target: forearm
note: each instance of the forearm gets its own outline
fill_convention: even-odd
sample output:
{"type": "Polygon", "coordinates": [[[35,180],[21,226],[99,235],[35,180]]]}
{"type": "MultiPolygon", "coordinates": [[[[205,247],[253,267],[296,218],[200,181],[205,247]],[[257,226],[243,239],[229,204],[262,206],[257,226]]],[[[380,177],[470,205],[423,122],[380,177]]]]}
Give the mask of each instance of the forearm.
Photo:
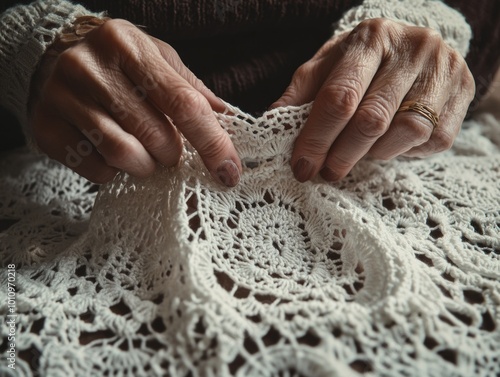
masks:
{"type": "Polygon", "coordinates": [[[28,5],[21,5],[10,8],[0,15],[0,104],[14,114],[25,128],[28,117],[28,103],[30,92],[31,79],[41,58],[46,50],[54,41],[61,30],[72,22],[76,17],[90,13],[83,7],[64,0],[39,0],[28,5]]]}

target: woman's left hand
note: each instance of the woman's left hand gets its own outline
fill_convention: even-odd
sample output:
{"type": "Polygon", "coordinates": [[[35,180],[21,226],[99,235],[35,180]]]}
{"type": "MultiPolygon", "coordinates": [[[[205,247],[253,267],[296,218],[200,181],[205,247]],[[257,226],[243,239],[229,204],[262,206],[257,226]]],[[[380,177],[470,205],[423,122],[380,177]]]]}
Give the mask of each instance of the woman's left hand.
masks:
{"type": "Polygon", "coordinates": [[[362,22],[351,32],[333,38],[324,45],[313,58],[301,66],[295,73],[291,83],[283,95],[272,107],[303,104],[314,100],[310,116],[296,141],[291,162],[295,177],[302,182],[309,180],[319,173],[328,181],[337,181],[346,176],[357,162],[366,155],[379,159],[388,160],[400,155],[422,157],[449,149],[454,142],[475,92],[474,80],[463,57],[445,43],[440,34],[429,28],[409,26],[385,19],[370,19],[362,22]],[[440,118],[436,129],[429,118],[415,111],[398,111],[405,101],[415,101],[434,111],[440,118]]]}

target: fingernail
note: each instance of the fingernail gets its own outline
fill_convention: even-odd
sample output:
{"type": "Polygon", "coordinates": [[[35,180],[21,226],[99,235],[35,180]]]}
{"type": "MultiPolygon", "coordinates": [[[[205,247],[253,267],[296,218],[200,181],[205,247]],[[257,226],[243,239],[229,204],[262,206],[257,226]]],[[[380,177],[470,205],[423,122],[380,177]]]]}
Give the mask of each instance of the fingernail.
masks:
{"type": "Polygon", "coordinates": [[[295,165],[294,169],[293,169],[295,177],[299,182],[304,182],[310,179],[314,169],[314,165],[312,164],[310,160],[305,157],[301,157],[297,162],[295,165]]]}
{"type": "Polygon", "coordinates": [[[336,182],[340,180],[340,176],[335,172],[331,169],[327,167],[324,167],[320,172],[321,177],[325,180],[329,182],[336,182]]]}
{"type": "Polygon", "coordinates": [[[225,160],[220,164],[216,170],[216,175],[220,182],[224,185],[228,187],[235,187],[239,183],[240,179],[240,173],[238,168],[236,164],[231,160],[225,160]]]}

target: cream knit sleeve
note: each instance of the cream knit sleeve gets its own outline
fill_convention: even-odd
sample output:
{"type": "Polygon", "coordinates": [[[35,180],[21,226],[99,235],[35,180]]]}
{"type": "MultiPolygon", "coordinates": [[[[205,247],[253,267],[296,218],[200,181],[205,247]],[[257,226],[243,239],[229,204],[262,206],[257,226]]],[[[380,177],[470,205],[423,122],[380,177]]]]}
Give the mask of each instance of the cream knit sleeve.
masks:
{"type": "Polygon", "coordinates": [[[385,18],[394,20],[417,26],[432,28],[440,33],[447,44],[458,51],[465,57],[468,52],[470,40],[472,36],[472,32],[470,26],[462,15],[439,0],[366,0],[359,6],[353,8],[346,13],[336,26],[335,35],[352,29],[363,20],[375,18],[385,18]]]}
{"type": "Polygon", "coordinates": [[[0,15],[0,104],[15,114],[22,125],[26,135],[27,115],[27,108],[31,79],[44,52],[54,41],[59,32],[77,17],[83,15],[92,14],[83,7],[64,0],[39,0],[27,5],[21,5],[10,8],[0,15]]]}

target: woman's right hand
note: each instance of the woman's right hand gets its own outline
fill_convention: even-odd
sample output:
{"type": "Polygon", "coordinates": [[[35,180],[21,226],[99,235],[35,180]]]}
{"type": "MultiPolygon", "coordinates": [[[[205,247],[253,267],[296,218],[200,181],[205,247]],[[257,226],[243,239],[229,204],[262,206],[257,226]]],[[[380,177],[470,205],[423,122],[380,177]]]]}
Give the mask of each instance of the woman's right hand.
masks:
{"type": "Polygon", "coordinates": [[[227,133],[222,129],[212,111],[224,111],[224,105],[184,64],[171,46],[146,34],[128,21],[116,19],[110,20],[87,34],[82,40],[63,51],[54,59],[44,59],[43,65],[35,77],[34,86],[39,88],[31,100],[31,125],[34,138],[39,148],[49,156],[68,166],[81,175],[94,182],[103,183],[111,180],[118,171],[122,170],[134,176],[145,177],[153,173],[158,162],[167,167],[176,165],[181,157],[182,145],[181,132],[199,153],[209,171],[218,181],[227,186],[235,186],[239,180],[241,169],[241,162],[227,133]]]}

